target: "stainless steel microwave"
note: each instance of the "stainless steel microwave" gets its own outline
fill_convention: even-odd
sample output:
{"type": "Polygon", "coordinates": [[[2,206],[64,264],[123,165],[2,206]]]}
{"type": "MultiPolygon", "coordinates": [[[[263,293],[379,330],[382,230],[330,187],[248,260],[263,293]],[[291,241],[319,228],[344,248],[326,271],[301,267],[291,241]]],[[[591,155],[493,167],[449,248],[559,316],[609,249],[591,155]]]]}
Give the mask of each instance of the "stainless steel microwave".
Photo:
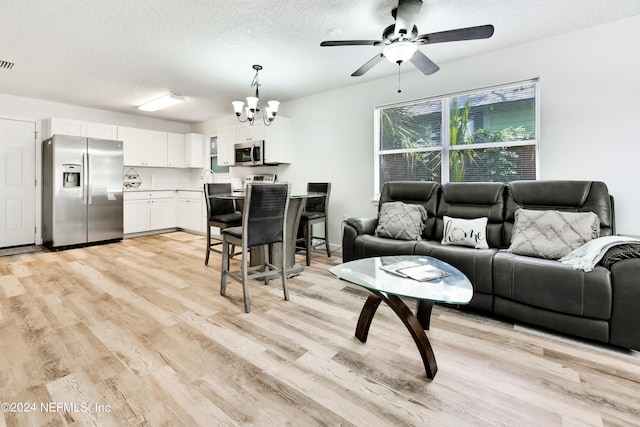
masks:
{"type": "Polygon", "coordinates": [[[235,156],[235,165],[243,166],[258,166],[264,164],[264,141],[262,140],[239,143],[234,144],[235,156]]]}

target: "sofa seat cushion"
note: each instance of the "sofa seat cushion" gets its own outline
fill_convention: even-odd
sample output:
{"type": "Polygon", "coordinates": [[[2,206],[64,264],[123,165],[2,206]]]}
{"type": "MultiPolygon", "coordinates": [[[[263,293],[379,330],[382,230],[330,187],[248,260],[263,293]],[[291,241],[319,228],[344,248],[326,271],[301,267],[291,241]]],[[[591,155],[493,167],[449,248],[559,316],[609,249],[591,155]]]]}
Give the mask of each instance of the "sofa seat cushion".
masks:
{"type": "Polygon", "coordinates": [[[439,241],[419,241],[416,245],[415,250],[415,254],[432,256],[453,266],[461,271],[472,283],[474,290],[474,296],[476,293],[493,294],[492,277],[492,268],[493,258],[498,250],[493,248],[485,249],[478,249],[461,246],[442,245],[439,241]]]}
{"type": "Polygon", "coordinates": [[[416,241],[409,241],[399,240],[375,236],[373,235],[358,235],[353,244],[353,259],[356,259],[379,256],[402,255],[413,255],[416,241]]]}
{"type": "Polygon", "coordinates": [[[612,298],[611,276],[609,270],[599,266],[589,273],[575,269],[557,261],[519,255],[504,251],[500,251],[495,255],[493,265],[494,294],[505,299],[540,308],[560,313],[596,319],[608,320],[611,316],[612,298]]]}

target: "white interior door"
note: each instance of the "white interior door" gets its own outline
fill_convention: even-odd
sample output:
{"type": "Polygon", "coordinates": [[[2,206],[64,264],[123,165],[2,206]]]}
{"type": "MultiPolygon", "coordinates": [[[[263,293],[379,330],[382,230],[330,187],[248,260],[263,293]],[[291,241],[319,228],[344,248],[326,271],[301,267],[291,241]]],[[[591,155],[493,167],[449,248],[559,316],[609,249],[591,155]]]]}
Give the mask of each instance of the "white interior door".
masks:
{"type": "Polygon", "coordinates": [[[36,149],[35,138],[36,124],[32,122],[0,118],[0,247],[5,247],[29,244],[35,243],[35,211],[36,149]]]}

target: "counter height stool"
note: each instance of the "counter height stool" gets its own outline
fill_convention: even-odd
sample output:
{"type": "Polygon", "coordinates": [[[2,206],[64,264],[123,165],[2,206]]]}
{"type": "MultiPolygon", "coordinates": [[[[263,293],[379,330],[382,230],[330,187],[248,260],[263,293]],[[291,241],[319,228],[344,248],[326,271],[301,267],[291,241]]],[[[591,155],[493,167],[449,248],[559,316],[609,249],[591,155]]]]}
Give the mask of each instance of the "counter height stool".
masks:
{"type": "Polygon", "coordinates": [[[247,187],[241,227],[232,227],[222,230],[223,247],[222,252],[221,285],[220,294],[224,296],[226,291],[227,277],[231,277],[242,284],[245,312],[250,313],[250,302],[248,290],[248,279],[264,278],[266,284],[277,272],[281,277],[285,301],[289,299],[287,284],[286,255],[286,228],[285,224],[289,202],[290,188],[289,184],[248,184],[247,187]],[[231,245],[242,246],[241,271],[230,271],[231,245]],[[249,267],[249,256],[248,249],[261,246],[264,264],[249,267]],[[282,246],[282,253],[278,266],[274,265],[274,261],[270,258],[273,251],[272,245],[279,242],[282,246]]]}
{"type": "Polygon", "coordinates": [[[331,258],[331,252],[328,237],[328,209],[331,187],[331,183],[307,183],[307,193],[324,193],[323,197],[309,197],[306,201],[305,208],[301,215],[298,236],[302,236],[298,241],[296,248],[297,251],[302,250],[306,252],[306,265],[310,266],[310,257],[311,249],[324,244],[326,248],[327,256],[331,258]],[[324,223],[324,236],[313,236],[313,224],[324,223]],[[321,240],[322,241],[313,245],[313,239],[321,240]]]}
{"type": "MultiPolygon", "coordinates": [[[[234,200],[230,200],[215,198],[215,195],[228,194],[232,194],[232,188],[230,183],[205,183],[204,188],[207,211],[207,243],[205,261],[205,265],[208,265],[209,258],[212,247],[222,244],[222,240],[214,238],[214,243],[212,243],[211,229],[212,225],[222,230],[231,227],[240,226],[242,223],[242,215],[236,211],[234,200]]],[[[215,252],[222,253],[222,251],[213,249],[215,252]]]]}

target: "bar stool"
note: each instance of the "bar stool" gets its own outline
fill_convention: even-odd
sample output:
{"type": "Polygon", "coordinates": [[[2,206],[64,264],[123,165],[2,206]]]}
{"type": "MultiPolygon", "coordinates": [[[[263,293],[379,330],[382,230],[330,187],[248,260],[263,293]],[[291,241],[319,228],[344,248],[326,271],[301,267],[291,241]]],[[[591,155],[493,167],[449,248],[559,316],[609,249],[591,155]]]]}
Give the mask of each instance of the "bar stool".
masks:
{"type": "Polygon", "coordinates": [[[301,215],[298,236],[302,236],[297,240],[296,251],[304,251],[306,254],[306,265],[310,266],[310,257],[311,249],[324,244],[326,248],[327,256],[331,258],[331,252],[328,237],[328,209],[331,187],[331,183],[307,183],[307,193],[324,193],[323,197],[311,197],[307,198],[304,210],[301,215]],[[324,223],[324,236],[313,236],[313,224],[324,223]],[[317,243],[313,243],[314,238],[321,241],[317,243]]]}
{"type": "Polygon", "coordinates": [[[223,230],[229,227],[241,226],[242,222],[242,215],[236,211],[235,204],[233,200],[220,199],[215,197],[216,195],[231,194],[232,188],[230,183],[205,183],[204,188],[207,211],[207,243],[205,261],[205,265],[208,265],[211,250],[222,254],[221,250],[211,249],[215,246],[223,244],[221,239],[213,238],[214,243],[212,243],[211,227],[214,226],[223,230]]]}
{"type": "Polygon", "coordinates": [[[220,294],[224,296],[226,292],[227,276],[242,283],[245,312],[250,313],[250,302],[248,288],[249,279],[264,278],[266,285],[276,272],[281,276],[284,296],[284,300],[289,300],[286,269],[286,228],[285,224],[289,202],[290,188],[289,184],[248,184],[247,187],[241,227],[232,227],[222,230],[223,243],[220,294]],[[242,246],[241,271],[230,271],[231,245],[242,246]],[[264,263],[260,265],[250,267],[248,258],[249,249],[255,247],[261,247],[264,263]],[[274,243],[282,243],[282,255],[278,266],[274,265],[274,260],[270,259],[274,243]]]}

